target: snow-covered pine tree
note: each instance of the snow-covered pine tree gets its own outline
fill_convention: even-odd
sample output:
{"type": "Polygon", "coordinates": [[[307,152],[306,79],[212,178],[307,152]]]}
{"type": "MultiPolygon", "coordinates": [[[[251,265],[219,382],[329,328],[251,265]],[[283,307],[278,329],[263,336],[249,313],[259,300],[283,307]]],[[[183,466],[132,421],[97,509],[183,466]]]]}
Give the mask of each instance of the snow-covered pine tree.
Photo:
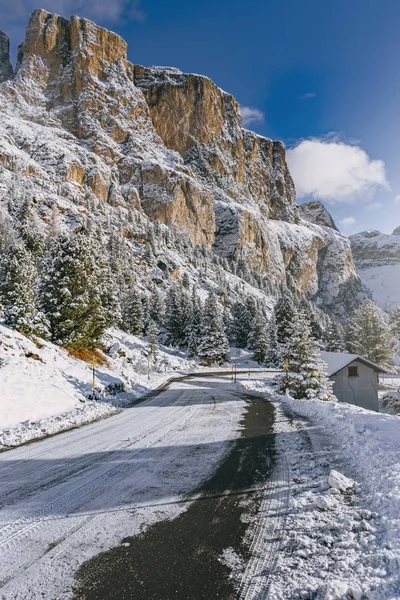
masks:
{"type": "Polygon", "coordinates": [[[130,333],[137,336],[142,336],[143,330],[142,305],[140,296],[136,288],[132,287],[128,293],[123,304],[123,314],[122,318],[123,328],[130,333]]]}
{"type": "MultiPolygon", "coordinates": [[[[288,334],[282,357],[284,362],[287,358],[289,371],[288,374],[289,388],[289,392],[291,396],[297,399],[313,399],[328,400],[332,398],[332,385],[325,373],[326,366],[319,356],[320,349],[312,336],[311,327],[305,315],[301,312],[296,312],[293,316],[292,320],[288,328],[288,334]]],[[[286,374],[279,377],[280,388],[283,393],[286,388],[286,374]]],[[[282,366],[285,366],[283,361],[282,366]]]]}
{"type": "Polygon", "coordinates": [[[148,347],[148,352],[152,357],[155,363],[158,359],[158,352],[159,348],[158,339],[159,330],[156,323],[152,320],[150,320],[147,331],[148,347]]]}
{"type": "Polygon", "coordinates": [[[29,197],[24,200],[23,204],[18,216],[18,231],[27,249],[31,252],[34,257],[38,257],[42,256],[45,250],[45,242],[43,233],[40,229],[39,219],[36,212],[32,207],[32,199],[29,197]]]}
{"type": "Polygon", "coordinates": [[[188,345],[188,349],[191,355],[195,355],[199,352],[197,350],[202,331],[203,307],[200,298],[197,293],[196,289],[193,285],[192,291],[191,302],[192,303],[191,318],[189,329],[187,333],[188,345]]]}
{"type": "Polygon", "coordinates": [[[82,234],[71,236],[65,234],[51,244],[50,255],[45,263],[43,278],[40,292],[41,306],[49,321],[52,340],[56,343],[76,349],[93,348],[106,328],[114,324],[114,317],[111,313],[109,306],[104,305],[104,292],[103,265],[96,263],[97,249],[96,243],[87,236],[82,234]]]}
{"type": "Polygon", "coordinates": [[[393,334],[396,338],[396,339],[400,341],[400,307],[398,307],[390,313],[390,323],[393,334]]]}
{"type": "Polygon", "coordinates": [[[253,326],[248,338],[248,347],[254,351],[254,358],[259,364],[263,364],[266,358],[267,353],[269,348],[269,338],[267,330],[267,325],[263,316],[258,312],[253,322],[253,326]]]}
{"type": "Polygon", "coordinates": [[[277,339],[277,335],[275,317],[274,313],[272,313],[269,321],[267,330],[268,342],[268,348],[265,359],[265,366],[272,368],[277,368],[281,366],[282,359],[281,358],[281,351],[277,339]]]}
{"type": "Polygon", "coordinates": [[[150,317],[159,327],[163,327],[165,324],[165,303],[163,297],[157,288],[155,288],[152,293],[150,300],[150,317]]]}
{"type": "Polygon", "coordinates": [[[182,284],[185,289],[189,290],[190,288],[190,279],[188,273],[185,271],[182,277],[182,284]]]}
{"type": "Polygon", "coordinates": [[[366,299],[361,305],[351,316],[348,322],[346,333],[347,350],[351,353],[358,354],[381,366],[390,368],[396,348],[389,322],[388,316],[381,310],[376,305],[373,301],[366,299]]]}
{"type": "Polygon", "coordinates": [[[311,330],[312,335],[316,341],[318,341],[320,346],[323,347],[323,342],[324,332],[320,316],[316,308],[313,303],[303,296],[301,300],[299,305],[299,309],[306,317],[310,324],[311,330]]]}
{"type": "Polygon", "coordinates": [[[244,302],[240,301],[240,300],[234,303],[231,310],[232,316],[232,335],[234,343],[238,348],[245,348],[247,345],[249,335],[252,329],[257,310],[254,299],[249,295],[244,302]]]}
{"type": "Polygon", "coordinates": [[[276,326],[276,331],[277,341],[279,345],[284,345],[288,339],[289,333],[289,329],[296,312],[296,307],[292,295],[289,291],[285,291],[275,306],[274,311],[274,318],[276,326]]]}
{"type": "Polygon", "coordinates": [[[201,336],[197,348],[199,357],[202,363],[209,365],[216,364],[220,365],[229,360],[229,344],[226,336],[224,330],[221,313],[221,309],[218,303],[216,295],[211,291],[204,305],[201,336]]]}
{"type": "Polygon", "coordinates": [[[335,321],[331,321],[325,334],[325,347],[326,351],[333,352],[345,352],[347,351],[346,347],[344,330],[341,324],[335,321]]]}
{"type": "Polygon", "coordinates": [[[180,282],[178,282],[170,287],[167,294],[167,305],[166,314],[167,326],[173,338],[173,343],[179,346],[185,346],[188,342],[187,338],[192,316],[191,313],[191,301],[190,296],[180,282]]]}
{"type": "Polygon", "coordinates": [[[31,253],[21,244],[15,248],[11,248],[8,254],[4,255],[0,267],[0,302],[3,306],[5,323],[15,329],[28,336],[35,335],[45,338],[49,336],[48,325],[45,316],[38,308],[37,299],[38,273],[31,253]]]}
{"type": "Polygon", "coordinates": [[[6,209],[0,206],[0,254],[4,254],[8,252],[11,248],[16,246],[19,240],[19,236],[14,226],[13,220],[6,209]]]}

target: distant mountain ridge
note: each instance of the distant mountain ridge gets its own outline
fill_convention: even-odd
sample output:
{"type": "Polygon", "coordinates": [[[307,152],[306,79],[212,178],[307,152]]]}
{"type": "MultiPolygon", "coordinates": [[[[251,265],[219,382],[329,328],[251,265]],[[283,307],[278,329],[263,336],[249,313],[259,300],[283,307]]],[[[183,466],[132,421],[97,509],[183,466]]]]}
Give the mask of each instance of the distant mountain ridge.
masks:
{"type": "Polygon", "coordinates": [[[363,231],[350,237],[353,255],[358,274],[365,285],[370,289],[375,301],[384,309],[393,309],[400,306],[400,227],[396,227],[392,234],[387,234],[374,230],[363,231]]]}

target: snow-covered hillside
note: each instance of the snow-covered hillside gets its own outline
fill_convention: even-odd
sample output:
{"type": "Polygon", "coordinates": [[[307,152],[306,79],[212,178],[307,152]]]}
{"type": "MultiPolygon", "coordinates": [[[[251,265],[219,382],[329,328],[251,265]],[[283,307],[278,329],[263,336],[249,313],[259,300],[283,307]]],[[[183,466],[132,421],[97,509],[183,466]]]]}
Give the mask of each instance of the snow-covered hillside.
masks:
{"type": "Polygon", "coordinates": [[[195,362],[186,360],[184,354],[160,347],[159,360],[155,365],[152,360],[150,380],[147,375],[147,360],[143,353],[147,344],[141,339],[115,329],[108,331],[103,338],[104,352],[97,353],[102,363],[95,366],[95,384],[102,394],[98,402],[87,401],[92,389],[92,364],[71,356],[67,351],[47,341],[39,340],[33,341],[0,323],[0,370],[1,390],[0,413],[0,447],[15,445],[30,439],[42,437],[116,412],[119,408],[157,386],[179,370],[187,371],[196,367],[195,362]],[[126,393],[114,394],[115,389],[121,390],[126,388],[126,393]]]}
{"type": "Polygon", "coordinates": [[[374,300],[382,309],[393,309],[400,306],[400,227],[396,227],[392,234],[385,234],[378,231],[366,231],[350,237],[353,255],[357,271],[362,281],[371,291],[374,300]]]}

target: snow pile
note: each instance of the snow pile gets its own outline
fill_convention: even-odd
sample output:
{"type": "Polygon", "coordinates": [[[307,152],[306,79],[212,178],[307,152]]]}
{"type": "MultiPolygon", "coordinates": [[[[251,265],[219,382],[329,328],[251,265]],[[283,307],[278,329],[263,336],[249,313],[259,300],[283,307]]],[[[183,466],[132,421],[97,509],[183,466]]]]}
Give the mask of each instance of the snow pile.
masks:
{"type": "Polygon", "coordinates": [[[91,402],[87,400],[92,388],[92,365],[73,357],[65,350],[49,342],[41,340],[33,341],[0,323],[0,385],[1,392],[0,415],[0,448],[12,446],[64,430],[115,413],[118,406],[123,406],[159,385],[177,371],[193,369],[194,363],[186,359],[183,353],[174,352],[169,348],[161,348],[158,363],[152,365],[150,381],[147,377],[147,360],[143,353],[147,344],[143,340],[114,329],[108,331],[103,340],[105,349],[104,364],[95,367],[95,385],[101,392],[101,402],[91,402]],[[116,395],[115,390],[126,390],[116,395]]]}
{"type": "Polygon", "coordinates": [[[400,415],[400,391],[391,391],[386,393],[381,400],[381,407],[383,412],[394,415],[400,415]]]}
{"type": "Polygon", "coordinates": [[[244,386],[265,393],[277,403],[276,436],[277,451],[285,456],[291,470],[291,499],[276,572],[272,580],[269,598],[273,600],[283,600],[287,598],[317,598],[323,600],[365,599],[376,600],[400,598],[400,458],[400,417],[378,414],[350,405],[315,400],[305,401],[279,396],[263,381],[249,381],[244,386]],[[287,408],[296,416],[288,421],[283,415],[287,408]],[[306,421],[297,419],[297,414],[306,417],[306,421]]]}

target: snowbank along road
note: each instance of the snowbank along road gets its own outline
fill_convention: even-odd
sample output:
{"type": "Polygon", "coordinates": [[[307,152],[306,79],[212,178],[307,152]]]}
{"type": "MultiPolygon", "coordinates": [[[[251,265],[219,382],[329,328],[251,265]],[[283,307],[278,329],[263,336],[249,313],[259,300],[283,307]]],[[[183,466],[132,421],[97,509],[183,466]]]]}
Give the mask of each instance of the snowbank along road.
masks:
{"type": "Polygon", "coordinates": [[[329,481],[332,467],[349,475],[336,449],[323,440],[322,447],[309,422],[293,418],[282,409],[278,398],[270,393],[269,399],[231,383],[229,378],[210,375],[173,383],[167,390],[109,419],[0,454],[0,599],[5,600],[39,599],[112,600],[196,600],[213,598],[251,600],[259,599],[318,598],[337,600],[352,598],[396,598],[396,581],[381,569],[383,558],[389,566],[389,557],[366,551],[376,531],[375,517],[362,506],[362,496],[346,487],[349,481],[340,474],[329,481]],[[336,485],[337,481],[347,482],[342,494],[336,485]]]}

